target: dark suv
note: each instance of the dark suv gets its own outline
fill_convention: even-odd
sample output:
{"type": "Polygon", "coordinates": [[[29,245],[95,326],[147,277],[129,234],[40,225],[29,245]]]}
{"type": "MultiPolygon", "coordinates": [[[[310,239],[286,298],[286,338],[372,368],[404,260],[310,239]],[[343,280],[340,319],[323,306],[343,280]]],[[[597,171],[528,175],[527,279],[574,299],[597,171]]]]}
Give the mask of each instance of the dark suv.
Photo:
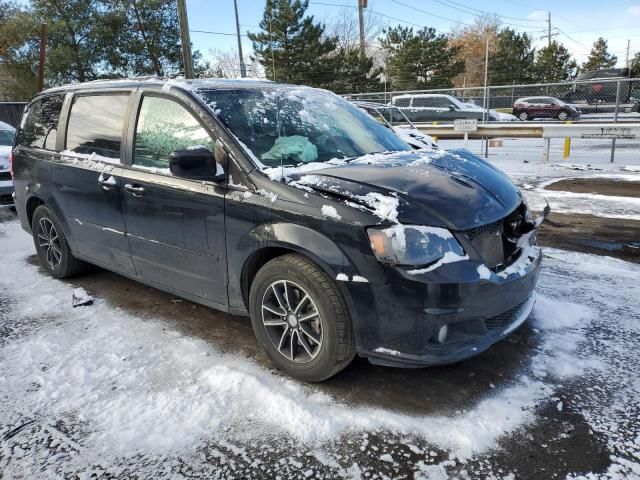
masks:
{"type": "Polygon", "coordinates": [[[476,355],[518,327],[531,312],[541,257],[534,222],[519,190],[497,168],[463,150],[453,153],[416,151],[357,107],[326,91],[257,81],[240,82],[217,80],[182,81],[145,79],[95,82],[44,91],[29,103],[12,152],[17,213],[24,229],[32,234],[42,266],[58,279],[78,273],[86,261],[207,306],[250,317],[258,341],[276,365],[293,376],[310,381],[325,380],[346,366],[357,353],[383,365],[416,366],[450,363],[476,355]]]}

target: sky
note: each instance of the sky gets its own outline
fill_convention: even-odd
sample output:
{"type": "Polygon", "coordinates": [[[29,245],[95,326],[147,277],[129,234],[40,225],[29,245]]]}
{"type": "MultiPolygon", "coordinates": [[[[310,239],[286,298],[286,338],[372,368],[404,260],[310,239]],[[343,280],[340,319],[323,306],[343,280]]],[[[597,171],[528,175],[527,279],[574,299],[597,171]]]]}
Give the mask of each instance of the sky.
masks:
{"type": "MultiPolygon", "coordinates": [[[[593,43],[601,35],[609,41],[609,51],[618,57],[618,66],[624,66],[628,39],[630,43],[630,58],[640,50],[640,0],[625,1],[621,0],[517,0],[472,1],[468,0],[368,0],[368,10],[380,16],[381,20],[392,25],[400,24],[417,28],[427,26],[444,33],[449,32],[460,23],[471,23],[484,12],[499,15],[503,24],[519,31],[529,32],[536,39],[535,46],[539,48],[545,45],[547,39],[538,39],[546,34],[548,12],[551,12],[551,21],[555,38],[567,47],[580,64],[585,61],[593,43]]],[[[192,44],[208,58],[213,50],[232,50],[237,53],[233,0],[187,0],[187,6],[192,44]],[[217,33],[201,33],[197,30],[217,33]]],[[[251,42],[246,36],[247,31],[257,31],[264,9],[265,0],[236,0],[238,4],[244,53],[251,53],[251,42]]],[[[308,13],[328,24],[347,11],[356,11],[357,0],[310,0],[308,13]]]]}

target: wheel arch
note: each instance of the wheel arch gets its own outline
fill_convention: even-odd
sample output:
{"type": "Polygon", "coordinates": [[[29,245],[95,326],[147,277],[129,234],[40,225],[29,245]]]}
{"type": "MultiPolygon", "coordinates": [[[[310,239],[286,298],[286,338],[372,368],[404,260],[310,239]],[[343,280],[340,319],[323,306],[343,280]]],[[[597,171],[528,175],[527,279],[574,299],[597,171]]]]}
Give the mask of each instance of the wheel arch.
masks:
{"type": "MultiPolygon", "coordinates": [[[[336,244],[329,238],[313,229],[301,225],[284,223],[259,226],[253,230],[250,236],[260,238],[269,238],[245,257],[242,263],[239,281],[239,288],[243,305],[248,311],[248,304],[249,294],[253,280],[258,271],[269,261],[280,256],[293,253],[301,255],[319,266],[330,278],[335,279],[338,273],[344,272],[348,274],[359,273],[348,258],[336,244]]],[[[348,297],[346,290],[337,281],[339,289],[344,296],[348,297]]]]}

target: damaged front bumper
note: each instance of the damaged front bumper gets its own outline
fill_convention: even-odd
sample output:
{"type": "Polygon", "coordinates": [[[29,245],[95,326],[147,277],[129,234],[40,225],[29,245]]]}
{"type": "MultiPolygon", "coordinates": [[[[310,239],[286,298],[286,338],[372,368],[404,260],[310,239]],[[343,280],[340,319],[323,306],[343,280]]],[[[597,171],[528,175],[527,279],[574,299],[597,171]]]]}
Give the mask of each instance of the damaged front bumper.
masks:
{"type": "Polygon", "coordinates": [[[483,264],[472,259],[443,265],[436,269],[425,273],[413,274],[401,268],[387,267],[389,282],[385,285],[352,285],[350,289],[358,289],[354,320],[358,354],[367,357],[373,364],[407,367],[433,366],[454,363],[479,354],[514,331],[528,318],[535,302],[535,289],[540,269],[542,254],[538,246],[531,246],[522,251],[517,260],[506,269],[496,272],[485,269],[483,264]]]}

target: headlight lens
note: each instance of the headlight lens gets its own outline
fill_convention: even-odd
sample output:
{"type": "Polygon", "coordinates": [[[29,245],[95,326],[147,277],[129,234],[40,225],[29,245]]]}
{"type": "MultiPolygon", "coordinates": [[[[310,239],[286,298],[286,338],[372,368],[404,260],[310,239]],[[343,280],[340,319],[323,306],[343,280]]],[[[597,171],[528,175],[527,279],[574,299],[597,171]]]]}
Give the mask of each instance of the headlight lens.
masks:
{"type": "Polygon", "coordinates": [[[442,228],[401,224],[382,229],[372,228],[367,230],[373,252],[381,262],[397,265],[419,266],[432,263],[444,257],[445,253],[452,252],[460,256],[464,255],[464,250],[449,230],[442,228]]]}

